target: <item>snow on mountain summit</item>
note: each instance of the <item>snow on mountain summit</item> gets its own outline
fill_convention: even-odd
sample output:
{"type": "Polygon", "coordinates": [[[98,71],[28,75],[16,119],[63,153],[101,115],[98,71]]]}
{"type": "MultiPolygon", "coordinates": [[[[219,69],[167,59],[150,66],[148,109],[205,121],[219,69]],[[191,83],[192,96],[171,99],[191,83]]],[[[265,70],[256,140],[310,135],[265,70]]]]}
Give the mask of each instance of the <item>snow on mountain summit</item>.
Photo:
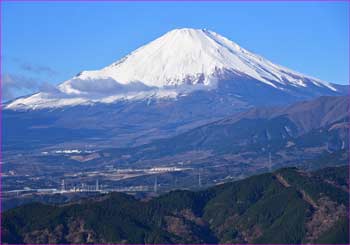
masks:
{"type": "Polygon", "coordinates": [[[183,28],[173,30],[153,41],[137,49],[125,57],[110,65],[100,70],[90,71],[83,71],[76,76],[62,83],[57,87],[59,96],[41,93],[14,101],[6,107],[13,108],[21,106],[37,107],[61,105],[76,103],[85,103],[97,101],[108,103],[123,98],[138,98],[151,95],[164,96],[176,96],[179,87],[208,88],[215,88],[217,82],[220,78],[220,74],[228,72],[254,79],[277,89],[282,89],[286,86],[305,88],[311,82],[314,86],[325,87],[333,91],[337,90],[331,84],[312,78],[303,75],[277,65],[240,47],[239,45],[216,33],[208,30],[183,28]]]}
{"type": "MultiPolygon", "coordinates": [[[[203,29],[194,29],[184,28],[173,30],[148,44],[139,48],[127,56],[109,66],[97,71],[85,71],[79,74],[78,79],[84,79],[91,80],[112,78],[120,83],[125,84],[136,81],[139,81],[149,86],[162,87],[166,86],[181,85],[185,83],[211,85],[213,76],[219,71],[224,70],[235,71],[249,76],[275,87],[277,86],[270,80],[282,83],[286,79],[298,86],[303,86],[302,82],[287,74],[289,70],[275,65],[261,57],[253,54],[242,48],[237,44],[214,32],[203,29]]],[[[68,81],[59,87],[66,92],[72,92],[71,85],[72,81],[68,81]]]]}
{"type": "Polygon", "coordinates": [[[234,53],[238,54],[242,51],[239,46],[220,36],[212,32],[204,30],[186,29],[177,29],[167,33],[161,37],[146,45],[141,47],[124,58],[101,70],[97,71],[86,71],[79,75],[84,79],[93,79],[97,77],[110,77],[122,83],[128,83],[132,81],[141,81],[147,85],[152,86],[160,87],[176,85],[181,85],[186,81],[194,84],[198,83],[202,83],[206,85],[210,83],[208,76],[212,75],[216,70],[234,66],[236,68],[245,68],[244,64],[234,53]]]}

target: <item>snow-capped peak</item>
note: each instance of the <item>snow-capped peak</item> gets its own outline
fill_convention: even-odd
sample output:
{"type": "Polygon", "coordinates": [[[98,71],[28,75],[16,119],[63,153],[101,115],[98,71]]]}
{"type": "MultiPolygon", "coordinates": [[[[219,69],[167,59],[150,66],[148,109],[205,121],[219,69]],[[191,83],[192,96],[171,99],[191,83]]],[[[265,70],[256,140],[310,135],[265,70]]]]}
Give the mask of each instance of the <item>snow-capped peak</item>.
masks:
{"type": "MultiPolygon", "coordinates": [[[[100,70],[90,71],[83,71],[71,79],[64,82],[57,87],[60,93],[69,97],[63,99],[68,102],[81,103],[82,98],[85,101],[111,101],[115,98],[127,97],[138,98],[156,93],[160,96],[177,93],[176,88],[187,86],[191,92],[195,88],[214,88],[222,73],[229,72],[254,79],[277,89],[282,89],[286,86],[301,87],[307,87],[310,82],[317,86],[326,87],[332,90],[336,90],[332,85],[313,78],[308,77],[277,65],[240,47],[239,45],[216,33],[205,29],[196,29],[184,28],[170,31],[152,42],[139,48],[125,57],[100,70]],[[72,99],[70,96],[79,96],[72,99]]],[[[11,103],[8,107],[14,107],[19,104],[28,104],[42,102],[46,99],[57,103],[57,98],[52,98],[52,95],[40,93],[11,103]]],[[[43,106],[48,103],[39,103],[43,106]]]]}
{"type": "Polygon", "coordinates": [[[60,89],[67,93],[79,93],[79,90],[74,89],[74,80],[89,80],[112,79],[122,84],[126,84],[137,81],[143,83],[148,86],[162,87],[187,84],[196,84],[213,85],[213,76],[220,71],[232,71],[249,76],[277,88],[279,83],[286,84],[285,80],[297,86],[306,86],[300,79],[301,74],[297,74],[285,68],[278,66],[259,56],[253,54],[242,48],[237,44],[214,32],[203,29],[196,29],[184,28],[182,29],[175,29],[146,45],[141,47],[122,59],[100,70],[92,71],[85,71],[81,73],[76,77],[60,85],[60,89]],[[293,74],[298,76],[298,78],[294,78],[293,74]]]}

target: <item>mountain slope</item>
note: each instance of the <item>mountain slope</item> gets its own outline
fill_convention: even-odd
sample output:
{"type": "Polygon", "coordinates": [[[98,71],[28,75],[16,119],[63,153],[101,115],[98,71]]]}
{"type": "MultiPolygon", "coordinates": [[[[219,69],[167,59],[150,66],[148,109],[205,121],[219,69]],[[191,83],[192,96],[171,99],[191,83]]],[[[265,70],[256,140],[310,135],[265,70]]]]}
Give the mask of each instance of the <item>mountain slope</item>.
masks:
{"type": "MultiPolygon", "coordinates": [[[[296,78],[308,78],[280,66],[275,65],[263,58],[253,54],[237,45],[237,44],[214,32],[206,30],[186,29],[177,29],[169,32],[150,43],[136,50],[127,56],[107,67],[97,71],[85,71],[80,73],[76,79],[97,79],[112,78],[122,84],[128,84],[139,80],[148,86],[163,87],[177,85],[192,84],[214,85],[212,80],[217,74],[226,70],[245,75],[277,88],[279,84],[284,85],[291,84],[302,87],[306,86],[305,82],[296,78]]],[[[60,88],[69,92],[74,84],[68,81],[59,86],[60,88]]],[[[337,90],[328,83],[314,80],[314,84],[318,86],[324,86],[333,90],[337,90]]]]}
{"type": "MultiPolygon", "coordinates": [[[[314,158],[323,153],[345,150],[349,142],[348,134],[349,108],[347,97],[321,97],[311,101],[299,102],[289,106],[273,108],[255,108],[245,112],[195,128],[174,137],[158,140],[148,144],[134,148],[119,150],[105,150],[118,159],[118,155],[129,154],[133,156],[129,159],[131,163],[165,158],[171,162],[170,157],[180,160],[181,156],[195,152],[202,152],[201,159],[207,154],[207,161],[212,162],[213,158],[235,159],[235,161],[244,162],[251,165],[267,163],[267,155],[271,152],[274,163],[285,164],[290,161],[314,158]]],[[[195,162],[195,158],[189,160],[195,162]]]]}
{"type": "Polygon", "coordinates": [[[3,108],[4,134],[4,149],[11,151],[22,150],[29,146],[33,149],[50,147],[59,148],[66,147],[99,149],[111,146],[121,147],[141,145],[156,139],[174,136],[200,126],[254,107],[284,105],[325,95],[339,95],[347,93],[346,86],[332,84],[295,72],[271,62],[242,48],[235,43],[212,31],[192,29],[176,29],[149,43],[109,66],[97,71],[84,71],[48,91],[44,91],[6,103],[3,108]]]}
{"type": "Polygon", "coordinates": [[[141,47],[125,57],[110,65],[100,70],[81,72],[74,77],[58,85],[56,89],[51,91],[40,92],[31,96],[17,99],[5,106],[9,109],[32,109],[53,108],[77,105],[89,105],[97,103],[112,103],[122,100],[141,100],[146,98],[173,99],[183,96],[189,96],[193,91],[202,90],[206,91],[218,89],[219,83],[227,82],[233,95],[245,100],[249,93],[246,89],[234,89],[234,85],[237,80],[241,87],[264,87],[269,90],[269,94],[279,93],[296,98],[306,98],[321,95],[332,95],[339,94],[344,92],[339,86],[304,75],[275,64],[262,57],[245,50],[235,43],[212,31],[183,28],[173,30],[146,45],[141,47]]]}
{"type": "Polygon", "coordinates": [[[223,120],[223,124],[233,123],[243,118],[272,118],[281,116],[285,116],[295,123],[298,128],[300,134],[316,128],[324,127],[339,121],[346,120],[346,113],[349,112],[348,96],[344,96],[330,97],[324,96],[313,100],[297,102],[288,106],[262,109],[263,108],[255,108],[244,112],[227,119],[223,120]]]}
{"type": "Polygon", "coordinates": [[[338,168],[330,168],[312,173],[306,173],[294,168],[282,169],[270,174],[266,174],[255,176],[239,181],[216,186],[209,189],[197,192],[183,191],[174,191],[152,199],[148,201],[139,201],[125,194],[115,193],[97,198],[59,206],[53,206],[35,203],[16,208],[5,212],[2,217],[2,226],[3,242],[10,243],[281,243],[348,243],[348,187],[348,179],[341,174],[348,171],[347,166],[338,168]]]}

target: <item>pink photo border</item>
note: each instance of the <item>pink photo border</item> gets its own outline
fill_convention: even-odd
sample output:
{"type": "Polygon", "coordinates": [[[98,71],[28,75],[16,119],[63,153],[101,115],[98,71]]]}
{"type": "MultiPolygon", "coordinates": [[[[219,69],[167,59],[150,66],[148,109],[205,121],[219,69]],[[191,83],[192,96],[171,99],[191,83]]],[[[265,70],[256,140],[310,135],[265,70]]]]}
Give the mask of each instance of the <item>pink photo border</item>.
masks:
{"type": "MultiPolygon", "coordinates": [[[[2,244],[2,198],[2,158],[2,136],[3,138],[2,129],[3,126],[2,115],[2,62],[3,55],[2,50],[2,9],[2,3],[5,2],[136,2],[134,3],[141,2],[214,2],[218,3],[223,2],[252,2],[250,3],[259,2],[291,2],[289,3],[298,2],[348,2],[348,11],[350,14],[350,0],[215,0],[151,0],[0,0],[0,244],[2,244]]],[[[349,66],[348,75],[348,83],[349,87],[348,92],[348,114],[350,117],[350,68],[349,66]]],[[[348,171],[348,181],[350,184],[350,157],[348,163],[349,170],[348,171]]],[[[350,192],[349,194],[349,205],[348,209],[349,221],[350,219],[350,192]]],[[[348,129],[347,134],[350,139],[350,123],[348,123],[348,129]]],[[[348,42],[349,49],[348,56],[348,60],[350,64],[350,45],[348,42]]],[[[350,39],[350,26],[348,26],[348,36],[350,39]]],[[[348,146],[348,152],[350,155],[350,143],[348,146]]],[[[94,244],[97,245],[108,245],[106,244],[94,244]]],[[[186,244],[187,245],[197,245],[197,244],[186,244]]],[[[235,244],[238,245],[248,245],[246,244],[235,244]]],[[[109,245],[116,245],[118,244],[113,244],[109,243],[109,245]]],[[[23,245],[21,244],[13,244],[16,245],[23,245]]],[[[63,245],[70,245],[68,244],[60,244],[63,245]]],[[[278,245],[285,245],[283,244],[275,244],[278,245]]],[[[31,245],[37,245],[35,244],[28,244],[31,245]]],[[[82,244],[75,244],[78,245],[84,245],[82,244]]],[[[349,24],[350,22],[350,16],[349,18],[349,24]]],[[[132,245],[137,245],[135,244],[129,244],[132,245]]],[[[198,244],[199,245],[204,245],[202,244],[198,244]]],[[[350,242],[350,235],[349,240],[350,242]]]]}

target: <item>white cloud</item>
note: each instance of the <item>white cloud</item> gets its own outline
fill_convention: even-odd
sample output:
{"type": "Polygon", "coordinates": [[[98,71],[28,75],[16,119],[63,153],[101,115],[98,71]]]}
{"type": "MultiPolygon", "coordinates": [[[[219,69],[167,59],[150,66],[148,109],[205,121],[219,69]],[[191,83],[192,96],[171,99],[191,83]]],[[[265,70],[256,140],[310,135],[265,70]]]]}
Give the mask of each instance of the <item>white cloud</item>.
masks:
{"type": "Polygon", "coordinates": [[[126,84],[122,84],[112,79],[103,79],[97,80],[83,79],[85,80],[79,79],[73,79],[70,83],[70,87],[83,93],[89,95],[93,94],[98,95],[111,95],[124,94],[132,92],[148,91],[154,89],[154,88],[148,86],[140,82],[134,82],[126,84]]]}
{"type": "Polygon", "coordinates": [[[1,80],[2,92],[2,100],[5,101],[10,100],[16,97],[21,93],[29,93],[34,91],[38,89],[39,85],[38,81],[32,78],[27,77],[19,75],[11,74],[4,74],[1,80]]]}

